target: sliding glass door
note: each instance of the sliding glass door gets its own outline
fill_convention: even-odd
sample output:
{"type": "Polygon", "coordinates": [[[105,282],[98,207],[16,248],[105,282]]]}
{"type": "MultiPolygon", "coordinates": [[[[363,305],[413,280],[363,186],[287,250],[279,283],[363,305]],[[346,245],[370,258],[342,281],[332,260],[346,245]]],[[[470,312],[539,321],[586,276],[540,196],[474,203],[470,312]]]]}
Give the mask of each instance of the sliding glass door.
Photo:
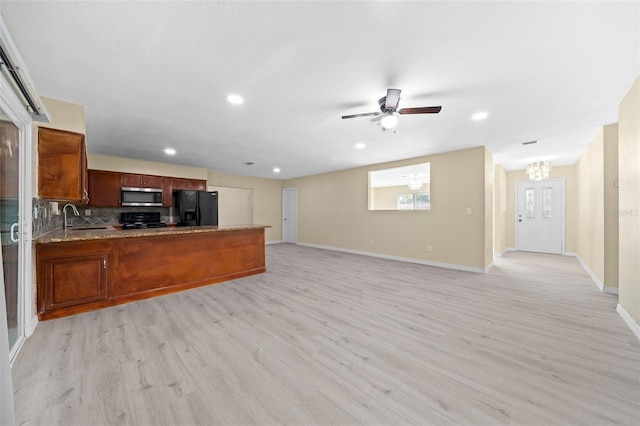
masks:
{"type": "Polygon", "coordinates": [[[3,274],[9,343],[10,353],[15,352],[18,343],[23,334],[21,286],[19,284],[19,212],[20,194],[19,181],[20,177],[19,134],[19,129],[0,108],[0,230],[2,249],[3,274]]]}
{"type": "MultiPolygon", "coordinates": [[[[6,79],[4,74],[0,74],[0,233],[2,268],[0,278],[5,300],[0,300],[6,307],[6,313],[3,317],[0,338],[8,340],[9,360],[14,360],[25,338],[34,329],[31,288],[31,207],[32,203],[31,196],[31,133],[32,119],[6,79]]],[[[0,359],[7,355],[2,353],[0,359]]]]}

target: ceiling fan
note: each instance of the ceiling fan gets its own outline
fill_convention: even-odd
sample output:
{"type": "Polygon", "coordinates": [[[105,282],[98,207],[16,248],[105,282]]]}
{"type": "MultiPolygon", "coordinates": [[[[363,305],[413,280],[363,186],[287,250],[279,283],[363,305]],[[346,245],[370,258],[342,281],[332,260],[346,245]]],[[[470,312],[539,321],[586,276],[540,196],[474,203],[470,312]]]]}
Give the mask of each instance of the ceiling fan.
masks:
{"type": "Polygon", "coordinates": [[[380,112],[360,113],[361,114],[346,115],[342,116],[342,119],[346,119],[370,116],[375,116],[370,121],[375,122],[380,121],[384,129],[393,129],[397,124],[398,118],[396,113],[401,115],[410,114],[429,114],[440,113],[442,106],[420,107],[397,109],[400,99],[401,90],[389,88],[386,95],[378,100],[380,112]]]}

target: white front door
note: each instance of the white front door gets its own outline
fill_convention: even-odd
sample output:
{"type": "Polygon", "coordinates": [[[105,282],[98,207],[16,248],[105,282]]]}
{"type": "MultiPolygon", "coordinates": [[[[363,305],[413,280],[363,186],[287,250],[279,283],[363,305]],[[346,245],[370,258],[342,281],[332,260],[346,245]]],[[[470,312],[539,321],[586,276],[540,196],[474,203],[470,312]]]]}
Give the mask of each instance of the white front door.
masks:
{"type": "Polygon", "coordinates": [[[283,241],[290,243],[297,243],[297,188],[285,188],[282,195],[283,205],[282,212],[283,210],[283,221],[282,225],[283,233],[283,241]]]}
{"type": "Polygon", "coordinates": [[[516,182],[516,248],[520,251],[526,251],[557,254],[562,254],[564,241],[564,180],[545,180],[543,181],[522,181],[516,182]]]}

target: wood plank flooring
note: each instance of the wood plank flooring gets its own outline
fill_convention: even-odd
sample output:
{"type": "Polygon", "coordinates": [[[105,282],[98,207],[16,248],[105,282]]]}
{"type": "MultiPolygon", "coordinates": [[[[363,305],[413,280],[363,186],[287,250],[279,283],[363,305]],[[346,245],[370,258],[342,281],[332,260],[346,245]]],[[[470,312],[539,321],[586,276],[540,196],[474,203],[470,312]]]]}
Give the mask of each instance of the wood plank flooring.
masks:
{"type": "Polygon", "coordinates": [[[640,344],[615,311],[617,297],[601,293],[574,258],[517,252],[498,259],[489,274],[476,274],[284,244],[267,246],[267,273],[89,313],[41,323],[26,343],[13,369],[17,423],[32,425],[248,425],[257,424],[330,425],[463,424],[486,425],[599,425],[616,424],[637,425],[640,418],[640,344]]]}

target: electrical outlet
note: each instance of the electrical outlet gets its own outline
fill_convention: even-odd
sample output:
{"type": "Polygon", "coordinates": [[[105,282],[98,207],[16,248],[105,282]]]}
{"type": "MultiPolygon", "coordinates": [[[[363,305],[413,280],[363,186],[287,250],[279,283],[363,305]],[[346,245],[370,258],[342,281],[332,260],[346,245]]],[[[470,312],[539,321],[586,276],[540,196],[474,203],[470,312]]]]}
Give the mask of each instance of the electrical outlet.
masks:
{"type": "Polygon", "coordinates": [[[84,215],[87,216],[91,216],[91,211],[90,209],[86,209],[84,212],[84,215]]]}
{"type": "Polygon", "coordinates": [[[427,245],[427,253],[431,253],[432,251],[432,247],[431,245],[427,245]]]}
{"type": "Polygon", "coordinates": [[[374,241],[372,240],[370,240],[369,244],[370,246],[374,246],[374,241]]]}
{"type": "Polygon", "coordinates": [[[468,215],[472,215],[472,208],[467,208],[466,210],[466,214],[468,215]]]}

